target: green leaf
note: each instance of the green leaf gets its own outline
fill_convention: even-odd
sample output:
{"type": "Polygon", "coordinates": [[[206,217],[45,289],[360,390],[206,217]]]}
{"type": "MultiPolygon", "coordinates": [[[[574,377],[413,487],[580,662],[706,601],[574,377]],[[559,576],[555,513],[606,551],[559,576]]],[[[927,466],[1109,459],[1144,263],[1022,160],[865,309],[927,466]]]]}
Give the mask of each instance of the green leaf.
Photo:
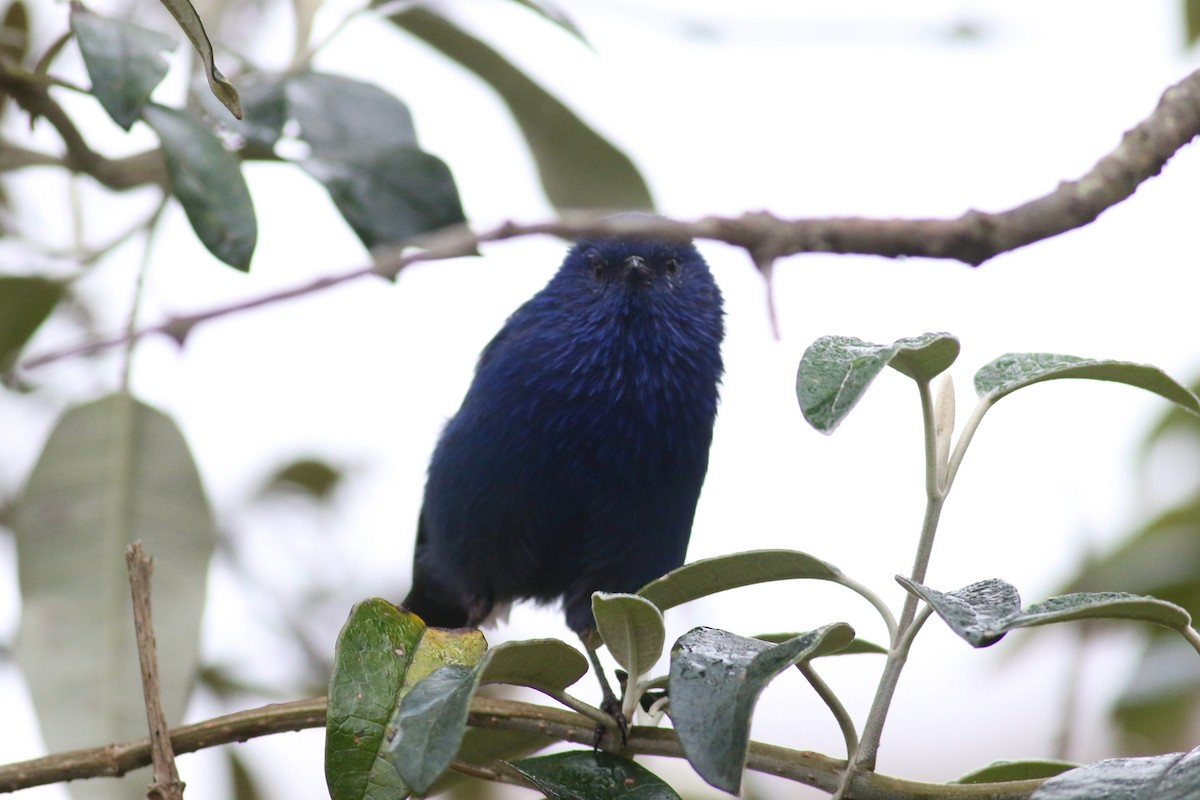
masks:
{"type": "MultiPolygon", "coordinates": [[[[455,760],[474,765],[489,765],[498,760],[505,760],[527,756],[558,742],[555,738],[535,732],[484,728],[468,728],[455,760]]],[[[449,789],[475,779],[454,770],[446,771],[430,788],[428,795],[438,795],[449,789]]]]}
{"type": "Polygon", "coordinates": [[[1018,781],[1048,778],[1077,767],[1078,763],[1054,760],[1031,759],[1015,761],[998,761],[964,775],[952,782],[958,784],[976,784],[1018,781]]]}
{"type": "Polygon", "coordinates": [[[269,480],[259,496],[264,496],[272,494],[297,494],[306,495],[316,501],[328,501],[342,481],[343,475],[341,470],[322,460],[310,458],[301,458],[280,467],[269,480]]]}
{"type": "MultiPolygon", "coordinates": [[[[823,654],[839,656],[846,655],[873,654],[886,655],[888,651],[885,647],[857,637],[843,648],[834,652],[823,654]]],[[[795,632],[787,632],[785,633],[771,633],[757,634],[753,638],[773,644],[778,644],[793,639],[802,634],[795,632]]]]}
{"type": "Polygon", "coordinates": [[[65,287],[61,283],[40,277],[0,276],[0,371],[11,367],[22,349],[51,313],[63,295],[65,287]]]}
{"type": "Polygon", "coordinates": [[[959,340],[946,333],[928,333],[920,336],[901,339],[890,345],[873,344],[855,338],[829,336],[818,339],[804,353],[797,372],[796,391],[802,412],[809,423],[821,433],[832,433],[859,401],[876,376],[888,365],[919,382],[927,382],[947,368],[958,357],[959,340]]]}
{"type": "Polygon", "coordinates": [[[461,746],[469,713],[471,699],[478,684],[479,671],[459,665],[447,665],[439,668],[412,687],[402,700],[394,721],[396,732],[385,755],[402,779],[416,793],[423,796],[449,766],[461,746]]]}
{"type": "Polygon", "coordinates": [[[1128,679],[1110,713],[1111,722],[1120,735],[1120,740],[1126,752],[1169,752],[1193,740],[1194,721],[1200,705],[1200,669],[1194,648],[1180,637],[1151,634],[1132,674],[1128,679]]]}
{"type": "Polygon", "coordinates": [[[197,670],[199,636],[210,560],[216,539],[216,527],[188,446],[170,417],[126,394],[114,394],[68,410],[55,426],[13,511],[22,601],[20,634],[15,647],[15,657],[29,686],[47,747],[56,752],[145,736],[146,724],[124,551],[131,542],[141,540],[154,562],[152,599],[163,707],[168,724],[180,724],[197,670]]]}
{"type": "MultiPolygon", "coordinates": [[[[471,700],[479,684],[487,682],[520,685],[555,693],[576,682],[586,670],[586,659],[569,645],[555,640],[535,640],[527,642],[510,642],[481,654],[473,669],[458,663],[440,667],[414,685],[403,698],[391,724],[396,732],[384,756],[394,767],[400,778],[418,794],[427,794],[464,746],[471,700]]],[[[527,738],[520,745],[529,746],[527,738]]]]}
{"type": "Polygon", "coordinates": [[[263,796],[258,786],[253,773],[247,766],[242,758],[238,756],[235,750],[224,748],[230,770],[231,784],[231,793],[233,800],[263,800],[263,796]]]}
{"type": "Polygon", "coordinates": [[[1018,591],[1004,580],[988,579],[950,593],[938,592],[897,575],[897,580],[911,593],[927,602],[959,636],[975,647],[985,647],[995,643],[1011,630],[1079,619],[1121,619],[1147,622],[1181,630],[1190,625],[1190,615],[1178,606],[1156,598],[1117,592],[1078,593],[1051,598],[1022,610],[1018,591]]]}
{"type": "Polygon", "coordinates": [[[1121,758],[1107,759],[1070,770],[1049,779],[1032,793],[1030,800],[1134,800],[1188,800],[1200,794],[1200,748],[1187,753],[1176,753],[1140,758],[1121,758]]]}
{"type": "MultiPolygon", "coordinates": [[[[529,146],[548,200],[556,209],[653,210],[653,204],[648,187],[637,169],[626,155],[597,133],[558,100],[524,74],[497,51],[444,18],[421,6],[407,6],[405,10],[388,15],[391,21],[475,74],[493,89],[510,110],[529,146]]],[[[384,0],[375,0],[376,7],[384,0]]]]}
{"type": "Polygon", "coordinates": [[[637,594],[653,603],[662,611],[690,601],[729,589],[781,580],[797,579],[840,580],[842,573],[836,567],[803,552],[787,550],[755,550],[701,560],[687,564],[644,586],[637,594]]]}
{"type": "Polygon", "coordinates": [[[71,28],[76,37],[92,83],[92,92],[112,119],[125,130],[129,130],[149,101],[151,94],[168,72],[168,64],[161,53],[175,49],[176,42],[164,34],[123,21],[106,18],[91,12],[79,5],[73,5],[70,17],[71,28]]]}
{"type": "Polygon", "coordinates": [[[199,239],[215,257],[242,271],[247,271],[256,244],[257,228],[253,205],[237,159],[228,152],[213,133],[184,112],[151,104],[143,108],[143,117],[159,136],[162,144],[172,192],[180,202],[199,239]]]}
{"type": "Polygon", "coordinates": [[[340,212],[367,248],[394,243],[465,221],[456,185],[448,167],[435,156],[412,147],[401,146],[389,151],[363,154],[363,159],[350,162],[309,159],[301,163],[302,167],[325,187],[340,212]]]}
{"type": "Polygon", "coordinates": [[[480,683],[499,683],[529,687],[544,692],[557,693],[576,683],[588,670],[588,659],[576,649],[559,639],[539,639],[504,643],[488,651],[480,679],[480,683]]]}
{"type": "Polygon", "coordinates": [[[610,753],[595,750],[565,752],[513,762],[511,766],[532,782],[551,800],[617,800],[622,797],[634,800],[679,800],[679,796],[669,785],[656,775],[633,761],[610,753]]]}
{"type": "Polygon", "coordinates": [[[378,597],[354,606],[336,644],[334,668],[330,679],[326,743],[326,779],[332,800],[363,800],[368,797],[408,795],[409,790],[385,755],[387,751],[389,725],[401,700],[414,684],[445,664],[474,664],[482,656],[486,643],[477,630],[448,631],[426,627],[420,618],[378,597]]]}
{"type": "Polygon", "coordinates": [[[417,148],[417,139],[411,113],[406,105],[397,98],[375,85],[341,76],[321,73],[306,72],[288,77],[285,86],[288,115],[297,121],[300,137],[310,145],[313,158],[324,161],[370,163],[398,148],[417,148]]]}
{"type": "Polygon", "coordinates": [[[189,0],[160,0],[175,19],[201,58],[205,66],[205,75],[212,93],[230,112],[237,119],[242,119],[242,109],[237,90],[216,67],[213,48],[200,18],[189,0]]]}
{"type": "Polygon", "coordinates": [[[701,777],[715,787],[736,794],[739,790],[748,749],[751,717],[759,695],[769,682],[792,664],[843,648],[854,639],[854,631],[848,624],[836,623],[801,635],[785,643],[775,645],[710,628],[696,628],[679,639],[672,651],[669,691],[671,699],[669,714],[686,757],[701,777]]]}
{"type": "Polygon", "coordinates": [[[619,665],[635,680],[648,672],[660,658],[665,641],[665,628],[662,613],[652,602],[637,595],[595,592],[592,598],[592,607],[599,634],[619,665]]]}
{"type": "Polygon", "coordinates": [[[1200,0],[1184,0],[1184,9],[1185,47],[1192,47],[1200,37],[1200,0]]]}
{"type": "Polygon", "coordinates": [[[1000,357],[981,368],[975,375],[975,388],[980,398],[992,403],[1020,388],[1044,381],[1068,378],[1089,379],[1121,383],[1152,392],[1193,412],[1200,413],[1200,400],[1191,392],[1157,368],[1150,365],[1119,361],[1087,359],[1073,356],[1039,353],[1011,353],[1000,357]]]}

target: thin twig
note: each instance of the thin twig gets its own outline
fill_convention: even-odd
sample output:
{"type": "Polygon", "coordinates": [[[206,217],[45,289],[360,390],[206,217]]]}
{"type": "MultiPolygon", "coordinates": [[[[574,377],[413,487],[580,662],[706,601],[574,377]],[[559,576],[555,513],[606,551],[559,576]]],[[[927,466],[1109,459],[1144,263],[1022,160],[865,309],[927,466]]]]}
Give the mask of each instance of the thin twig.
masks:
{"type": "Polygon", "coordinates": [[[179,777],[169,732],[162,707],[156,653],[156,643],[152,619],[150,588],[153,562],[146,556],[141,541],[135,541],[126,549],[126,559],[132,598],[135,631],[150,738],[153,769],[153,781],[147,791],[148,800],[182,800],[184,784],[179,777]]]}

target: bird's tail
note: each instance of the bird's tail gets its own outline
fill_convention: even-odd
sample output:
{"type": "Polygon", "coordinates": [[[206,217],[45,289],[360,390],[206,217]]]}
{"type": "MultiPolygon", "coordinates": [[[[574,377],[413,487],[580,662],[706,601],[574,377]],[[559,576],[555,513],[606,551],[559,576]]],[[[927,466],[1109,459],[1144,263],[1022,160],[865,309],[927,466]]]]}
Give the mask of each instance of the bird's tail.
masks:
{"type": "Polygon", "coordinates": [[[414,576],[414,583],[409,593],[403,601],[403,605],[407,610],[420,616],[427,625],[439,627],[453,628],[464,627],[468,625],[469,614],[467,609],[450,593],[417,570],[414,576]]]}

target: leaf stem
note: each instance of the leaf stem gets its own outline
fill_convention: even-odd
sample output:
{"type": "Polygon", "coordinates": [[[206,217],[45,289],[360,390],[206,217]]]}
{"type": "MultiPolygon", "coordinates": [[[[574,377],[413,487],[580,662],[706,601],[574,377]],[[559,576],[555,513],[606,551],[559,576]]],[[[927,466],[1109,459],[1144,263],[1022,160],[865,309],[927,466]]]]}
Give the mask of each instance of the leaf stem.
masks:
{"type": "Polygon", "coordinates": [[[811,661],[807,660],[798,663],[797,667],[832,713],[842,733],[846,745],[847,759],[852,758],[858,746],[858,737],[854,722],[837,696],[818,674],[813,669],[811,661]]]}
{"type": "Polygon", "coordinates": [[[884,621],[888,631],[889,646],[894,646],[898,633],[897,623],[893,613],[880,596],[864,585],[841,573],[835,581],[857,593],[869,602],[877,611],[884,621]]]}

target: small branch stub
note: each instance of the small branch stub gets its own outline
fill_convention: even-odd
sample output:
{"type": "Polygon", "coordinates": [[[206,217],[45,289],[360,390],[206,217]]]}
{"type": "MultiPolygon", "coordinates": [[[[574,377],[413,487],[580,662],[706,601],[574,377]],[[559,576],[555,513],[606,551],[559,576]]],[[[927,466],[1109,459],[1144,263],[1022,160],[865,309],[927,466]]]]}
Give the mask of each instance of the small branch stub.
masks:
{"type": "Polygon", "coordinates": [[[136,640],[150,737],[153,772],[153,781],[147,791],[148,800],[182,800],[184,785],[178,774],[171,739],[162,708],[156,654],[156,646],[151,613],[150,587],[153,564],[151,559],[145,555],[141,541],[136,541],[126,549],[126,558],[132,597],[136,640]]]}

